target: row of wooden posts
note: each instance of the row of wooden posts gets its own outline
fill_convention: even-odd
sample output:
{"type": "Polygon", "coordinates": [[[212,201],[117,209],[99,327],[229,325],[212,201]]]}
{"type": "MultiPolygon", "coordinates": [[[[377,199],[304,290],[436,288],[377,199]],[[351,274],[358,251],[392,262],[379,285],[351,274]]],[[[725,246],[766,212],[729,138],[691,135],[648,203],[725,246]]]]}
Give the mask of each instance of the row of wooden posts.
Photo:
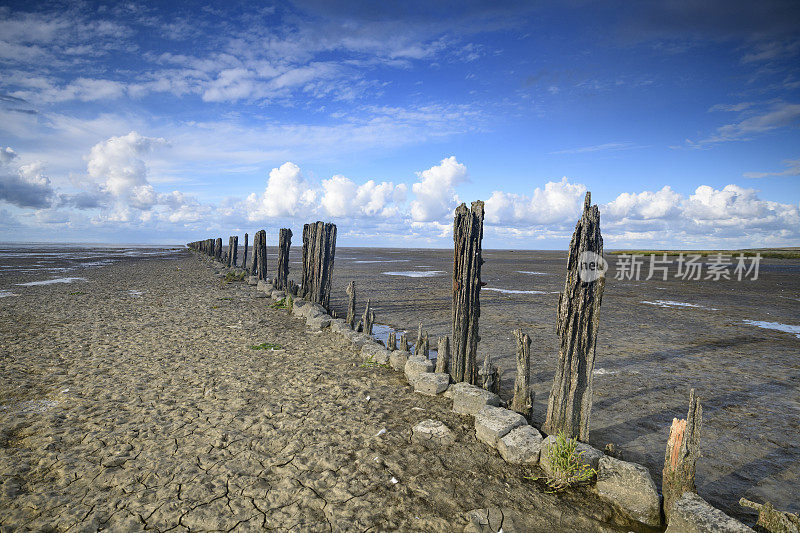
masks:
{"type": "MultiPolygon", "coordinates": [[[[560,339],[559,357],[547,406],[547,412],[543,430],[549,434],[561,434],[587,443],[592,402],[592,385],[600,307],[604,288],[604,278],[581,276],[587,252],[602,257],[603,249],[598,206],[591,204],[591,196],[587,191],[581,217],[577,223],[569,247],[565,286],[560,295],[557,311],[556,332],[560,339]]],[[[468,382],[499,394],[499,372],[487,356],[480,369],[477,360],[479,330],[482,251],[484,203],[476,200],[469,208],[463,203],[455,211],[453,230],[454,247],[452,285],[452,343],[447,335],[439,340],[436,372],[449,372],[454,382],[468,382]]],[[[664,509],[668,511],[685,490],[695,492],[694,475],[702,413],[700,404],[692,390],[687,420],[673,420],[667,447],[663,476],[664,509]]],[[[330,223],[317,222],[303,225],[302,274],[298,295],[329,309],[337,227],[330,223]]],[[[530,337],[518,329],[515,333],[517,348],[517,370],[511,409],[530,419],[533,405],[533,395],[530,385],[530,337]]],[[[228,254],[223,251],[221,238],[203,240],[187,244],[190,248],[233,267],[237,266],[238,236],[229,238],[228,254]]],[[[277,270],[274,283],[276,289],[291,291],[293,283],[287,278],[292,231],[284,227],[279,233],[277,270]]],[[[346,290],[349,298],[346,319],[350,327],[371,334],[375,316],[369,299],[360,322],[356,322],[356,283],[351,281],[346,290]]],[[[254,236],[250,274],[260,280],[267,280],[266,231],[260,230],[254,236]]],[[[414,353],[429,354],[429,339],[419,326],[414,353]]],[[[391,332],[387,345],[388,350],[398,349],[396,334],[391,332]]],[[[245,233],[242,267],[247,269],[248,237],[245,233]]],[[[411,350],[406,336],[401,334],[399,350],[411,350]]]]}

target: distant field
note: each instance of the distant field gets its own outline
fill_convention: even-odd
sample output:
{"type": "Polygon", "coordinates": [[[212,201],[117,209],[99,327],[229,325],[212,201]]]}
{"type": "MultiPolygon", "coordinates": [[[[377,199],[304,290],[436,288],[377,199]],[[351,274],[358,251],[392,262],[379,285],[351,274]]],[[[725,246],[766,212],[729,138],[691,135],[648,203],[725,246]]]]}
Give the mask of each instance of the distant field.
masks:
{"type": "Polygon", "coordinates": [[[744,254],[745,257],[752,257],[759,253],[762,258],[800,259],[800,247],[789,247],[787,248],[774,248],[752,249],[730,250],[616,250],[608,252],[611,255],[631,254],[644,255],[656,254],[659,255],[664,254],[676,256],[680,254],[696,254],[704,257],[717,254],[734,255],[744,254]]]}

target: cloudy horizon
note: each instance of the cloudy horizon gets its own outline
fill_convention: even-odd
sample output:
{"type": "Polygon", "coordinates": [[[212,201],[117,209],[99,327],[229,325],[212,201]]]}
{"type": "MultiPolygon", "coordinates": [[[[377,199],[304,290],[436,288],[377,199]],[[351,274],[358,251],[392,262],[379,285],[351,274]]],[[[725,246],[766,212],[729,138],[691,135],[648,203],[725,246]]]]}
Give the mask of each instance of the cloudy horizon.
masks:
{"type": "Polygon", "coordinates": [[[147,243],[173,244],[264,229],[277,241],[277,229],[322,220],[338,223],[338,246],[451,247],[452,210],[461,202],[486,201],[485,248],[549,249],[566,247],[588,190],[599,207],[606,248],[736,248],[800,246],[800,56],[799,8],[790,2],[737,2],[608,4],[596,7],[579,1],[537,7],[525,2],[467,2],[459,12],[446,3],[379,5],[361,2],[300,0],[257,8],[241,2],[168,9],[148,4],[51,3],[35,7],[3,2],[0,11],[0,241],[147,243]]]}

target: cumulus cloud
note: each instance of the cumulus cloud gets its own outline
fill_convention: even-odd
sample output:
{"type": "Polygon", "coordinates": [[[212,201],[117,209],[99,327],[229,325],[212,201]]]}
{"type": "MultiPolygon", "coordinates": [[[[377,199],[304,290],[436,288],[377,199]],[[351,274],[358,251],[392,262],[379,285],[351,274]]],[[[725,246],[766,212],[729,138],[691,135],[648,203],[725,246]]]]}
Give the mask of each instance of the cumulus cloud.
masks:
{"type": "Polygon", "coordinates": [[[260,196],[253,193],[248,196],[245,203],[247,211],[247,219],[252,222],[274,217],[293,216],[304,210],[312,208],[317,195],[304,178],[298,166],[291,162],[287,162],[277,168],[273,168],[270,172],[266,188],[260,196]]]}
{"type": "Polygon", "coordinates": [[[673,216],[677,211],[682,199],[681,195],[672,190],[670,186],[665,186],[657,192],[646,191],[639,193],[622,193],[614,200],[606,205],[603,212],[613,219],[623,219],[631,217],[648,220],[673,216]]]}
{"type": "Polygon", "coordinates": [[[580,210],[586,190],[584,185],[576,183],[570,183],[566,176],[558,182],[548,182],[543,188],[535,187],[532,196],[500,191],[494,191],[486,203],[486,221],[491,224],[516,226],[523,223],[544,225],[553,224],[561,224],[573,222],[580,210]]]}
{"type": "Polygon", "coordinates": [[[44,173],[44,165],[40,162],[20,165],[16,165],[17,154],[10,147],[0,148],[0,201],[5,201],[19,207],[25,207],[42,208],[50,206],[54,193],[50,180],[44,173]]]}
{"type": "Polygon", "coordinates": [[[416,199],[411,203],[410,212],[412,219],[416,222],[428,222],[440,219],[452,213],[458,202],[458,198],[455,192],[455,186],[467,180],[467,169],[465,165],[458,162],[455,156],[451,156],[442,160],[439,164],[416,174],[420,180],[411,186],[416,199]]]}
{"type": "Polygon", "coordinates": [[[322,182],[323,194],[320,202],[322,206],[329,215],[335,217],[372,216],[389,217],[398,214],[398,208],[395,203],[404,199],[407,187],[403,184],[396,186],[391,182],[385,182],[377,183],[372,179],[360,185],[341,175],[336,175],[331,178],[322,182]]]}

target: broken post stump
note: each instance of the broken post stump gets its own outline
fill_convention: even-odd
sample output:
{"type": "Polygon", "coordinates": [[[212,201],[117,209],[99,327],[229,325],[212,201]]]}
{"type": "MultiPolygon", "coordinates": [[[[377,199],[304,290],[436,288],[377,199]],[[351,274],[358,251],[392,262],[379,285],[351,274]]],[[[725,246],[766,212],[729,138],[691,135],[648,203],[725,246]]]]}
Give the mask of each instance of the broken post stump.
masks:
{"type": "Polygon", "coordinates": [[[422,354],[427,358],[429,358],[430,353],[428,332],[425,332],[422,345],[422,354]]]}
{"type": "Polygon", "coordinates": [[[602,261],[603,243],[600,231],[600,219],[598,207],[591,205],[591,196],[587,191],[581,218],[576,225],[569,248],[565,286],[559,298],[556,331],[560,338],[559,358],[549,399],[544,430],[551,435],[563,432],[565,436],[587,442],[589,434],[589,422],[592,404],[592,387],[599,313],[605,281],[600,270],[587,270],[587,262],[597,266],[597,262],[602,261]]]}
{"type": "Polygon", "coordinates": [[[487,353],[485,357],[483,365],[479,373],[480,382],[482,388],[488,391],[499,395],[500,389],[499,370],[491,361],[489,353],[487,353]]]}
{"type": "Polygon", "coordinates": [[[515,330],[514,333],[517,343],[516,363],[517,362],[514,390],[511,408],[512,410],[521,414],[529,421],[531,417],[533,401],[533,393],[530,386],[530,350],[531,340],[527,334],[523,334],[521,330],[515,330]]]}
{"type": "Polygon", "coordinates": [[[451,376],[454,382],[467,382],[474,385],[478,384],[477,347],[480,338],[478,332],[478,321],[480,314],[480,303],[479,296],[481,284],[480,278],[482,259],[481,247],[483,232],[484,204],[481,200],[472,203],[470,211],[463,202],[455,211],[453,228],[454,250],[452,288],[452,345],[451,376]]]}
{"type": "Polygon", "coordinates": [[[348,301],[348,309],[347,313],[346,322],[351,329],[355,329],[356,297],[355,282],[351,281],[348,285],[346,292],[349,298],[348,301]]]}
{"type": "Polygon", "coordinates": [[[396,351],[397,349],[396,333],[395,332],[391,332],[388,337],[387,344],[387,349],[390,351],[396,351]]]}
{"type": "Polygon", "coordinates": [[[337,229],[335,224],[319,222],[304,225],[303,234],[303,270],[301,284],[302,297],[312,302],[320,304],[325,308],[329,309],[330,293],[334,265],[335,247],[337,229]]]}
{"type": "Polygon", "coordinates": [[[286,291],[288,287],[289,259],[289,253],[291,244],[292,230],[284,227],[279,230],[279,244],[277,266],[277,271],[275,281],[275,287],[279,290],[286,291]]]}
{"type": "Polygon", "coordinates": [[[438,342],[437,359],[435,370],[436,373],[449,373],[449,362],[450,356],[449,337],[446,336],[439,338],[438,342]]]}
{"type": "Polygon", "coordinates": [[[363,332],[369,335],[373,334],[372,333],[374,317],[374,313],[371,308],[371,301],[372,300],[368,299],[364,313],[362,317],[363,328],[363,332]]]}
{"type": "Polygon", "coordinates": [[[423,347],[423,338],[422,325],[423,324],[419,323],[416,341],[414,347],[414,355],[420,355],[423,347]]]}
{"type": "Polygon", "coordinates": [[[695,395],[695,390],[691,388],[688,413],[686,420],[673,419],[667,444],[662,479],[663,509],[668,522],[673,504],[686,492],[697,493],[694,480],[696,463],[699,454],[699,440],[702,421],[702,407],[695,395]]]}
{"type": "Polygon", "coordinates": [[[400,350],[407,352],[409,352],[410,348],[407,340],[407,336],[405,332],[401,334],[400,341],[400,350]]]}

